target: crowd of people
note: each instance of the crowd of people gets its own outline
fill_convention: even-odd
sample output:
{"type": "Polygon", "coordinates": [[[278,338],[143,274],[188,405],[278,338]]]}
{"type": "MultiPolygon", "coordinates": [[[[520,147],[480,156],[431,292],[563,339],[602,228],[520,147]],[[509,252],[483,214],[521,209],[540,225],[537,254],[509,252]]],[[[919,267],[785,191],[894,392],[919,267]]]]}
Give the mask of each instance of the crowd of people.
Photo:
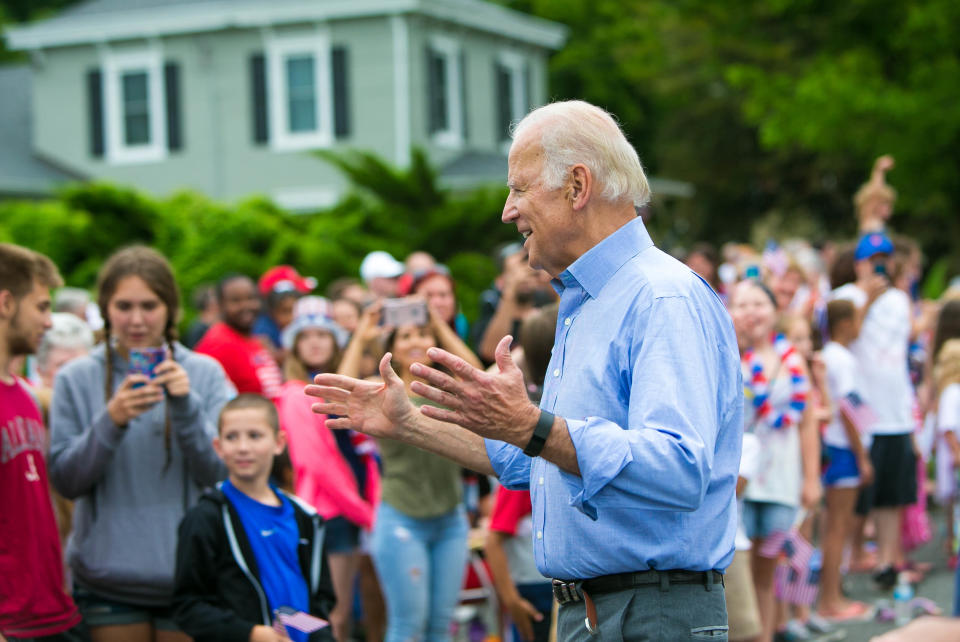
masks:
{"type": "MultiPolygon", "coordinates": [[[[0,640],[131,641],[335,639],[448,640],[467,565],[471,528],[486,535],[482,549],[513,639],[548,640],[554,599],[571,603],[549,578],[587,578],[600,611],[584,596],[588,630],[606,631],[604,609],[614,608],[597,578],[630,575],[631,586],[648,583],[648,570],[671,569],[650,581],[682,603],[697,582],[725,598],[730,640],[809,639],[841,621],[871,617],[871,606],[843,594],[844,573],[869,571],[880,588],[921,581],[927,569],[908,556],[934,529],[925,510],[927,461],[936,458],[936,500],[947,507],[948,564],[957,567],[953,514],[960,449],[960,283],[934,302],[917,294],[924,259],[916,243],[890,229],[896,193],[884,180],[893,160],[883,156],[854,200],[859,229],[855,240],[815,245],[797,238],[758,247],[701,243],[673,254],[656,253],[636,211],[650,195],[628,196],[623,228],[590,227],[603,258],[571,236],[548,246],[547,215],[518,203],[527,189],[517,171],[532,135],[543,136],[535,120],[511,160],[511,197],[504,212],[532,242],[505,245],[495,256],[501,273],[481,297],[479,318],[469,325],[457,302],[454,275],[425,251],[400,261],[382,250],[365,256],[358,276],[322,285],[286,264],[256,275],[229,274],[194,293],[195,319],[179,341],[180,296],[173,268],[159,252],[141,245],[120,249],[103,264],[93,291],[65,287],[50,259],[22,247],[0,244],[0,429],[3,435],[0,462],[0,640]],[[528,447],[492,446],[460,432],[435,432],[429,448],[414,435],[414,416],[472,426],[454,379],[473,381],[486,369],[521,382],[526,406],[512,404],[534,432],[528,447]],[[363,431],[362,391],[400,391],[385,415],[407,413],[410,427],[363,431]],[[651,431],[621,445],[622,428],[635,420],[682,427],[651,431]],[[599,512],[614,524],[602,546],[583,548],[599,512]],[[545,480],[571,495],[545,500],[530,491],[545,480]],[[308,613],[331,624],[311,633],[298,628],[308,613]],[[555,442],[560,425],[568,429],[570,451],[555,442]],[[634,365],[599,360],[607,355],[631,355],[634,365]],[[687,543],[683,555],[664,543],[678,537],[687,543]],[[650,484],[651,469],[661,480],[640,493],[628,486],[650,484]],[[593,319],[586,334],[579,324],[580,308],[593,319]],[[797,561],[808,542],[821,552],[797,561]],[[814,583],[815,592],[790,590],[799,582],[814,583]],[[573,404],[585,384],[597,391],[573,404]],[[624,542],[623,530],[637,533],[637,545],[624,542]],[[630,281],[655,271],[662,281],[630,281]],[[626,378],[628,395],[609,387],[626,378]],[[720,426],[709,434],[697,426],[712,421],[720,426]]],[[[591,173],[572,178],[590,199],[591,173]]]]}

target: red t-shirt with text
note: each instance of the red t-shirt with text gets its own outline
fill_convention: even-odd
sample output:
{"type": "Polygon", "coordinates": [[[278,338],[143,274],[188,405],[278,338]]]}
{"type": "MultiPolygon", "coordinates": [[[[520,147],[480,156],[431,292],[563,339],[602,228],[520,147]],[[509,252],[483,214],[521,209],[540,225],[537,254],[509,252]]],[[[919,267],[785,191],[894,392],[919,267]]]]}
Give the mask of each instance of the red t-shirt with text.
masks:
{"type": "Polygon", "coordinates": [[[276,401],[280,397],[282,382],[282,374],[275,360],[259,340],[251,335],[243,335],[223,322],[218,322],[210,327],[196,346],[194,351],[214,357],[223,367],[227,376],[231,381],[239,393],[254,393],[276,401]]]}
{"type": "Polygon", "coordinates": [[[75,605],[64,589],[64,568],[58,531],[49,490],[45,456],[48,441],[40,413],[33,399],[21,383],[15,380],[12,384],[0,381],[0,631],[3,635],[28,638],[52,635],[67,630],[80,622],[80,616],[75,605]]]}

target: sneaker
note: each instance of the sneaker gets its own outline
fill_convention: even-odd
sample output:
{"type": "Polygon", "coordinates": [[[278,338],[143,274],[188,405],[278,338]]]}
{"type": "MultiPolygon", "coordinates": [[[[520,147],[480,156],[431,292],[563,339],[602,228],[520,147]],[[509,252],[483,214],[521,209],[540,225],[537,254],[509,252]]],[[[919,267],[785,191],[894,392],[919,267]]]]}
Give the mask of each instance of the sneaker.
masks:
{"type": "Polygon", "coordinates": [[[897,582],[897,571],[891,566],[887,567],[874,573],[872,577],[874,582],[879,589],[886,591],[893,589],[897,582]]]}

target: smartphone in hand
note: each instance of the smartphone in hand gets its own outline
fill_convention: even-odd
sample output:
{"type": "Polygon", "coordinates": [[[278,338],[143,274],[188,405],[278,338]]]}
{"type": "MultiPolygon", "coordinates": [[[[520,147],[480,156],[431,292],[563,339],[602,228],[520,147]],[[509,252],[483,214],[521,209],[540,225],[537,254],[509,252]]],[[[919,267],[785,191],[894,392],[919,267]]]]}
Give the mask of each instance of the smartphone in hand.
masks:
{"type": "Polygon", "coordinates": [[[386,299],[382,307],[380,324],[385,326],[398,327],[402,325],[426,325],[429,319],[429,315],[425,301],[416,298],[386,299]]]}
{"type": "Polygon", "coordinates": [[[166,350],[163,348],[130,348],[129,371],[132,374],[142,374],[147,376],[152,379],[155,374],[155,370],[158,365],[166,359],[166,350]]]}

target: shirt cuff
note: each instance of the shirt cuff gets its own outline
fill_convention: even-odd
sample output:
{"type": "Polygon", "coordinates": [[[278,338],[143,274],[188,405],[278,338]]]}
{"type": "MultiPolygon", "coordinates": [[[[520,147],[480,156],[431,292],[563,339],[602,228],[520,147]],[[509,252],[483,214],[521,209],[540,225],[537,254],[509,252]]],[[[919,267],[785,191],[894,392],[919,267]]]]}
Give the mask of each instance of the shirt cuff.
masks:
{"type": "Polygon", "coordinates": [[[523,454],[522,450],[515,446],[501,441],[484,439],[488,458],[501,484],[511,490],[529,490],[531,459],[523,454]]]}
{"type": "Polygon", "coordinates": [[[585,420],[575,420],[565,419],[571,440],[575,449],[580,472],[579,476],[561,470],[560,474],[565,483],[570,494],[569,505],[579,510],[592,520],[598,520],[597,506],[591,500],[607,486],[634,459],[624,428],[602,418],[592,417],[585,420]]]}

